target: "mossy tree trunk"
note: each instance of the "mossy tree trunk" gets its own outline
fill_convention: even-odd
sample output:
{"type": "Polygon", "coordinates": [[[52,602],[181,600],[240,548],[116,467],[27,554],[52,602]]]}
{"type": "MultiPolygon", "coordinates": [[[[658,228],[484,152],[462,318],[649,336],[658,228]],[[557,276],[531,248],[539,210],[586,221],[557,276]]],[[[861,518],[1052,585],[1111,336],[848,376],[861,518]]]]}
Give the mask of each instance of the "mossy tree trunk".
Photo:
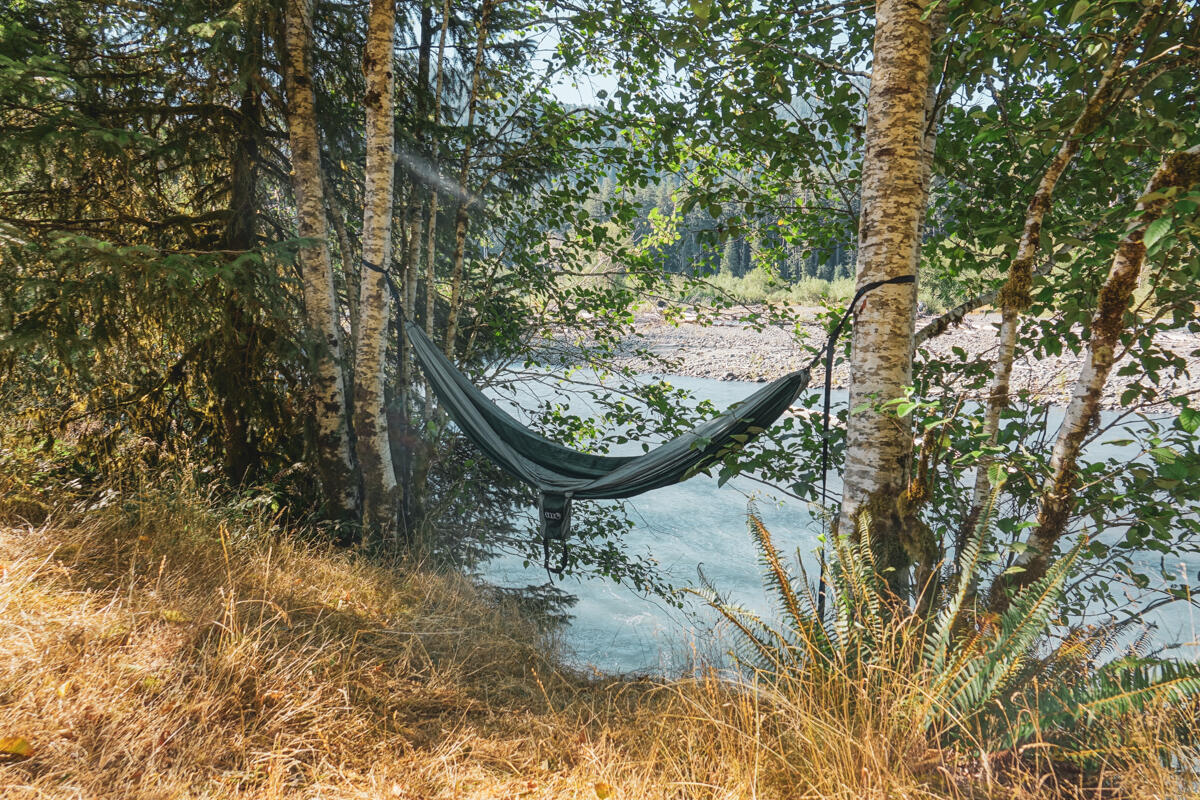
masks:
{"type": "Polygon", "coordinates": [[[1118,246],[1091,322],[1088,348],[1052,452],[1051,473],[1043,490],[1035,528],[1011,569],[999,577],[992,587],[990,605],[997,612],[1006,609],[1014,591],[1035,582],[1045,575],[1056,544],[1066,531],[1074,499],[1077,461],[1084,442],[1096,424],[1104,387],[1111,372],[1146,252],[1144,237],[1148,226],[1161,217],[1170,201],[1170,189],[1187,190],[1200,183],[1200,149],[1199,145],[1168,157],[1154,174],[1137,206],[1137,215],[1118,246]]]}
{"type": "MultiPolygon", "coordinates": [[[[984,418],[983,434],[989,444],[996,445],[1001,415],[1010,402],[1012,372],[1021,317],[1030,304],[1032,283],[1042,239],[1041,234],[1045,219],[1050,210],[1056,185],[1079,150],[1084,139],[1095,131],[1116,94],[1115,78],[1134,46],[1140,39],[1159,8],[1156,2],[1148,7],[1131,30],[1118,43],[1108,63],[1081,111],[1068,130],[1057,152],[1046,168],[1028,205],[1018,248],[1009,268],[1007,280],[998,293],[997,301],[1001,308],[1001,322],[998,340],[999,346],[984,418]]],[[[983,458],[976,472],[972,502],[963,530],[970,530],[991,493],[991,486],[987,476],[990,459],[983,458]]]]}

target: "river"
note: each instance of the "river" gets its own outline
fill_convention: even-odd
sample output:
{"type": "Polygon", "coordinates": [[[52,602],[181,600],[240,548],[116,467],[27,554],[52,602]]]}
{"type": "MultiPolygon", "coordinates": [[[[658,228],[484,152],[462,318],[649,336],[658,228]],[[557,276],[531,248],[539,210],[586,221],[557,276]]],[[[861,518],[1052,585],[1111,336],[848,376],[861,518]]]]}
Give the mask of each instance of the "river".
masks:
{"type": "MultiPolygon", "coordinates": [[[[716,479],[701,476],[624,502],[634,524],[625,545],[656,560],[670,584],[677,586],[697,586],[699,571],[727,598],[749,609],[766,614],[771,610],[760,580],[760,564],[747,530],[747,506],[752,498],[777,547],[786,555],[800,553],[808,570],[813,571],[821,526],[799,501],[773,499],[761,485],[747,478],[737,478],[718,488],[716,479]]],[[[727,648],[714,612],[693,598],[681,610],[609,580],[566,577],[559,586],[578,597],[571,621],[562,634],[568,661],[577,667],[611,673],[678,674],[694,663],[696,655],[719,659],[727,648]]],[[[1188,644],[1182,652],[1194,656],[1200,654],[1196,645],[1200,623],[1200,612],[1180,602],[1151,613],[1145,621],[1156,623],[1155,642],[1188,644]]],[[[762,384],[673,376],[669,382],[723,408],[747,396],[762,384]]],[[[515,587],[544,583],[547,575],[539,563],[526,568],[519,557],[502,556],[485,564],[483,578],[498,585],[515,587]]],[[[1094,444],[1090,455],[1134,457],[1137,447],[1094,444]]],[[[1159,555],[1148,554],[1144,565],[1151,575],[1158,574],[1159,555]]],[[[1048,426],[1054,431],[1062,417],[1061,411],[1052,409],[1048,426]]],[[[1200,558],[1184,559],[1189,574],[1196,575],[1200,558]]],[[[537,397],[533,389],[524,399],[519,392],[507,406],[537,397]]],[[[840,491],[838,476],[831,471],[828,488],[840,491]]],[[[845,391],[834,393],[834,402],[845,405],[845,391]]],[[[579,414],[587,407],[581,399],[571,410],[579,414]]]]}

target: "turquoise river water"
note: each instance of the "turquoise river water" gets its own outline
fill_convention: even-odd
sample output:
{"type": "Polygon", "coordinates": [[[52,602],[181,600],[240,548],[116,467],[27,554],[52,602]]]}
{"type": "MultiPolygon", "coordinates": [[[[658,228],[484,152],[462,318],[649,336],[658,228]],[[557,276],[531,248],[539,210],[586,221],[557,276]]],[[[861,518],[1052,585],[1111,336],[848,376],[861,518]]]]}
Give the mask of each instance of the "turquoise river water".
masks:
{"type": "MultiPolygon", "coordinates": [[[[760,566],[746,527],[748,503],[753,499],[777,546],[786,554],[799,553],[812,573],[821,525],[799,501],[773,499],[762,485],[747,478],[734,479],[718,489],[716,479],[698,476],[678,485],[652,492],[625,502],[634,525],[625,545],[656,560],[672,586],[697,585],[699,569],[723,595],[748,608],[768,614],[770,609],[760,581],[760,566]]],[[[567,578],[559,585],[579,598],[563,636],[569,659],[576,666],[608,672],[673,674],[688,669],[698,655],[717,660],[728,648],[714,612],[693,600],[680,609],[607,580],[567,578]]],[[[1200,623],[1200,610],[1179,602],[1146,617],[1156,627],[1152,635],[1157,642],[1183,644],[1185,655],[1200,654],[1196,645],[1200,623]]],[[[672,376],[671,383],[723,408],[759,388],[758,384],[672,376]]],[[[547,576],[539,563],[525,568],[520,558],[504,556],[491,561],[483,568],[484,579],[506,587],[545,583],[547,576]]],[[[1136,449],[1096,444],[1092,454],[1134,456],[1136,449]]],[[[1148,574],[1157,574],[1159,555],[1146,555],[1148,574]]],[[[1200,569],[1200,558],[1183,561],[1192,576],[1200,569]]],[[[830,490],[841,490],[836,474],[830,472],[830,490]]],[[[1062,415],[1052,413],[1048,424],[1054,431],[1062,415]]],[[[844,391],[833,397],[845,405],[844,391]]],[[[587,408],[580,400],[575,413],[587,408]]],[[[535,398],[533,390],[524,400],[535,398]]]]}

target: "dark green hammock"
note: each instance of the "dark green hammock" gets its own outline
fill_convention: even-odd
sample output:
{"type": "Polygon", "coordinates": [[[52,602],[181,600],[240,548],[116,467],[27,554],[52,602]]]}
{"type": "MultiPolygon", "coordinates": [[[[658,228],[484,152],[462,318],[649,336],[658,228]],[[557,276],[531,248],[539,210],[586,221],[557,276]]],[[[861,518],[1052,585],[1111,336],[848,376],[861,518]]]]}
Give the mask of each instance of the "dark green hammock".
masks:
{"type": "Polygon", "coordinates": [[[770,383],[723,414],[638,456],[601,456],[578,452],[534,433],[507,414],[467,380],[417,326],[408,322],[407,335],[434,391],[465,435],[501,468],[540,492],[542,535],[553,540],[567,537],[572,499],[623,499],[679,482],[708,467],[773,424],[808,385],[810,372],[807,367],[770,383]]]}
{"type": "MultiPolygon", "coordinates": [[[[805,367],[769,383],[721,415],[638,456],[603,456],[578,452],[539,435],[525,427],[490,400],[464,376],[419,327],[410,321],[406,325],[407,337],[435,393],[466,436],[502,469],[540,492],[539,511],[543,541],[565,540],[569,532],[572,499],[623,499],[680,482],[724,459],[771,426],[808,386],[811,370],[823,354],[819,354],[805,367]]],[[[831,365],[836,339],[862,296],[880,285],[913,282],[913,276],[904,276],[863,286],[831,334],[823,353],[826,357],[825,415],[828,419],[831,365]]],[[[822,459],[829,458],[826,444],[822,459]]]]}

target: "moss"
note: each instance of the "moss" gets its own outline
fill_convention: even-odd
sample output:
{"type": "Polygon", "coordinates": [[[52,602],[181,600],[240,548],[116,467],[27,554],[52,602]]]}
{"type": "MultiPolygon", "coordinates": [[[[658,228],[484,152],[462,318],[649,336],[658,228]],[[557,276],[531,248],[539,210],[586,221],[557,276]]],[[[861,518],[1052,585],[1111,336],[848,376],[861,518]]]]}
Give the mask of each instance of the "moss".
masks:
{"type": "Polygon", "coordinates": [[[1033,257],[1025,257],[1013,261],[1010,267],[1008,280],[1001,289],[997,297],[997,304],[1002,308],[1013,308],[1019,310],[1026,310],[1032,303],[1031,291],[1032,287],[1033,257]]]}
{"type": "MultiPolygon", "coordinates": [[[[1153,192],[1172,187],[1188,188],[1192,185],[1200,182],[1200,148],[1193,148],[1186,151],[1175,153],[1166,160],[1150,184],[1149,191],[1153,192]]],[[[1155,202],[1161,204],[1166,203],[1164,199],[1155,202]]]]}
{"type": "Polygon", "coordinates": [[[870,495],[859,508],[854,517],[856,534],[860,531],[864,513],[869,523],[867,533],[877,569],[895,593],[904,597],[910,589],[908,572],[914,565],[926,567],[936,563],[938,556],[937,539],[932,529],[918,518],[917,512],[928,498],[928,487],[923,481],[913,481],[906,490],[898,493],[890,489],[882,489],[870,495]]]}
{"type": "Polygon", "coordinates": [[[1122,241],[1116,257],[1118,264],[1126,267],[1115,269],[1100,291],[1096,313],[1092,329],[1092,347],[1094,351],[1101,347],[1111,348],[1119,336],[1123,326],[1124,315],[1136,288],[1140,266],[1145,254],[1145,245],[1139,240],[1122,241]]]}

